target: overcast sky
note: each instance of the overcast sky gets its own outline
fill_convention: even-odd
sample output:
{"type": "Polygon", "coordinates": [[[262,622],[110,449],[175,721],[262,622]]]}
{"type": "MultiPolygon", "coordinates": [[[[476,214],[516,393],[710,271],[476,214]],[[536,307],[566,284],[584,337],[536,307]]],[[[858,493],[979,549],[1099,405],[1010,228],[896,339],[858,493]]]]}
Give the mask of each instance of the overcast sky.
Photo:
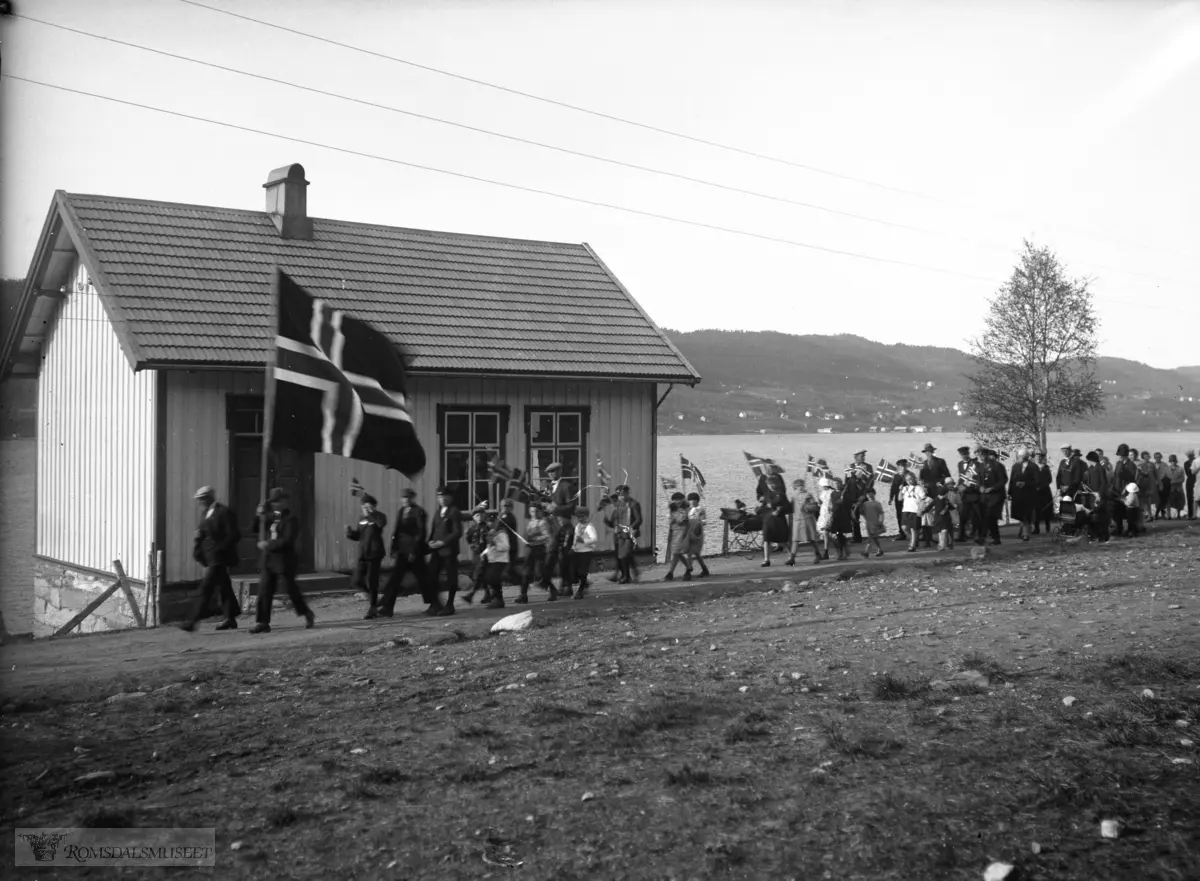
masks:
{"type": "Polygon", "coordinates": [[[1103,353],[1166,367],[1200,364],[1200,2],[927,2],[888,0],[853,2],[598,2],[313,2],[309,0],[199,0],[206,4],[367,50],[779,159],[770,161],[576,112],[171,0],[15,0],[21,15],[405,110],[768,195],[766,199],[542,149],[162,56],[18,18],[4,21],[0,189],[3,276],[25,276],[54,189],[261,210],[268,170],[295,161],[305,165],[310,215],[401,226],[590,243],[658,323],[671,328],[773,329],[793,333],[855,333],[875,340],[959,347],[980,329],[988,298],[1009,275],[1024,237],[1054,249],[1073,275],[1093,277],[1103,353]],[[799,244],[771,241],[579,203],[191,120],[13,80],[12,75],[327,145],[799,244]]]}

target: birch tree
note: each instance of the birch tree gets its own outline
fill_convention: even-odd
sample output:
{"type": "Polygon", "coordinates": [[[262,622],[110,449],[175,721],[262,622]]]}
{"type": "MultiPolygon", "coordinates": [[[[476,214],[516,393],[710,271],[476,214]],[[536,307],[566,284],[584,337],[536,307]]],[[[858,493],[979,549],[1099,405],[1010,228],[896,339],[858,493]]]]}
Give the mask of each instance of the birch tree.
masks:
{"type": "Polygon", "coordinates": [[[1021,443],[1030,443],[1046,451],[1047,432],[1069,422],[1104,411],[1103,394],[1095,377],[1097,321],[1086,279],[1070,279],[1054,253],[1026,241],[1020,259],[1010,278],[990,301],[983,334],[970,341],[970,354],[977,367],[968,377],[967,406],[974,419],[971,435],[985,445],[1007,450],[1021,443]]]}

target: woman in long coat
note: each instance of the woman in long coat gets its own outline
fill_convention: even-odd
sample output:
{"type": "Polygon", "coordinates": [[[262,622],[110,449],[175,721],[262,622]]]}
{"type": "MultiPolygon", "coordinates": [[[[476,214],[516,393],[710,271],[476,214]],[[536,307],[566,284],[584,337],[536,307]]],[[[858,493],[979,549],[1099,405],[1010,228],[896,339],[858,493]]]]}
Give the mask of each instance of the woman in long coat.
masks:
{"type": "Polygon", "coordinates": [[[1018,457],[1012,466],[1009,484],[1009,490],[1011,516],[1020,522],[1019,538],[1027,542],[1031,536],[1039,502],[1039,484],[1040,478],[1038,466],[1030,461],[1029,449],[1023,446],[1018,452],[1018,457]]]}
{"type": "Polygon", "coordinates": [[[797,479],[793,483],[794,490],[790,554],[786,565],[794,566],[796,556],[801,546],[807,544],[811,546],[814,552],[814,564],[822,560],[819,545],[820,536],[816,523],[816,515],[820,512],[820,507],[807,490],[804,480],[797,479]]]}
{"type": "Polygon", "coordinates": [[[760,566],[765,567],[770,566],[772,546],[785,544],[788,539],[788,523],[787,519],[788,501],[786,495],[782,495],[772,490],[768,492],[761,505],[758,512],[762,518],[762,534],[764,557],[764,561],[760,566]]]}
{"type": "Polygon", "coordinates": [[[691,580],[692,574],[688,553],[688,507],[683,493],[676,492],[671,496],[669,517],[667,559],[670,565],[664,579],[669,581],[674,579],[674,571],[677,564],[682,564],[685,570],[683,576],[684,580],[691,580]]]}

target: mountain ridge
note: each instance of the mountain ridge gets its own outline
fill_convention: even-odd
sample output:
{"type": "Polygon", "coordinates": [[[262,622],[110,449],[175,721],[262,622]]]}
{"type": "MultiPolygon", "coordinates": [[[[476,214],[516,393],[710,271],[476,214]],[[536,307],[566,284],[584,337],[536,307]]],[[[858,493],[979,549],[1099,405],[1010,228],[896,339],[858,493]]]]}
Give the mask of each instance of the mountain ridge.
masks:
{"type": "MultiPolygon", "coordinates": [[[[958,413],[975,362],[963,351],[950,347],[878,343],[855,334],[797,335],[773,331],[729,331],[713,329],[684,332],[664,328],[664,332],[702,375],[702,383],[694,389],[677,386],[658,413],[660,431],[694,434],[754,432],[813,432],[823,428],[840,433],[877,427],[941,427],[946,431],[969,430],[969,418],[958,413]]],[[[1101,357],[1097,364],[1097,379],[1105,385],[1106,413],[1071,424],[1080,428],[1161,431],[1191,430],[1200,425],[1200,366],[1166,370],[1123,358],[1101,357]]]]}

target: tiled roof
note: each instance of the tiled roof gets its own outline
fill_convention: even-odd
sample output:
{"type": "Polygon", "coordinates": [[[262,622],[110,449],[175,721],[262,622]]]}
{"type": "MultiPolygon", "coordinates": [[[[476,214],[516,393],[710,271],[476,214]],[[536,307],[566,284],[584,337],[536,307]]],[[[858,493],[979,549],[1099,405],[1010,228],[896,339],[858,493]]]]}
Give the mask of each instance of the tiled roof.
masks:
{"type": "Polygon", "coordinates": [[[282,239],[269,215],[262,212],[61,193],[57,197],[92,263],[96,285],[138,366],[199,363],[262,364],[269,338],[270,272],[276,264],[316,295],[372,323],[404,348],[413,370],[476,373],[527,373],[638,378],[693,383],[700,377],[586,245],[496,238],[371,225],[313,218],[313,240],[282,239]]]}

